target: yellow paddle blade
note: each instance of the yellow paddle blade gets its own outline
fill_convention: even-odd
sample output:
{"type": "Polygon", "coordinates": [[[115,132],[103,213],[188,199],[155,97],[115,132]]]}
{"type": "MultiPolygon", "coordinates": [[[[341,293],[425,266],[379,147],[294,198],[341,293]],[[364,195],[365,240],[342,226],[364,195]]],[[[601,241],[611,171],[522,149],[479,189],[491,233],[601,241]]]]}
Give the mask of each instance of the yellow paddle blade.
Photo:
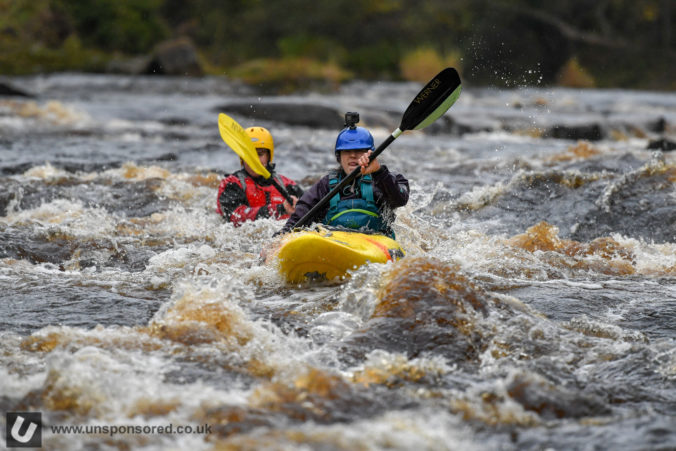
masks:
{"type": "Polygon", "coordinates": [[[218,117],[218,124],[221,137],[232,150],[259,175],[267,179],[271,176],[270,172],[264,167],[260,161],[256,150],[250,138],[245,131],[235,120],[221,112],[218,117]]]}

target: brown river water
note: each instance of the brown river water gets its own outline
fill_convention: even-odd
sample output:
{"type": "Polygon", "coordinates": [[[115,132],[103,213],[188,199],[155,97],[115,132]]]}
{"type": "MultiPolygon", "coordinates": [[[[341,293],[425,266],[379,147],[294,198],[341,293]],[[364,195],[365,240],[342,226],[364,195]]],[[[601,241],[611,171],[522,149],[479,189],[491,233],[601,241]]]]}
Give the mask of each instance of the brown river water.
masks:
{"type": "Polygon", "coordinates": [[[411,181],[411,201],[399,211],[394,231],[408,255],[397,263],[367,265],[353,272],[348,280],[288,286],[272,267],[259,264],[259,254],[282,224],[269,219],[234,228],[215,213],[216,189],[223,174],[238,169],[239,161],[218,136],[217,113],[230,113],[242,126],[265,125],[275,136],[277,169],[307,187],[335,164],[332,151],[344,111],[358,111],[379,144],[389,135],[420,86],[412,83],[351,83],[337,92],[271,96],[223,79],[142,78],[66,74],[6,80],[35,97],[0,97],[0,425],[4,435],[7,412],[41,412],[44,449],[504,450],[676,449],[676,152],[649,148],[658,140],[676,141],[676,93],[548,88],[490,89],[465,86],[458,103],[427,130],[402,134],[380,158],[411,181]]]}

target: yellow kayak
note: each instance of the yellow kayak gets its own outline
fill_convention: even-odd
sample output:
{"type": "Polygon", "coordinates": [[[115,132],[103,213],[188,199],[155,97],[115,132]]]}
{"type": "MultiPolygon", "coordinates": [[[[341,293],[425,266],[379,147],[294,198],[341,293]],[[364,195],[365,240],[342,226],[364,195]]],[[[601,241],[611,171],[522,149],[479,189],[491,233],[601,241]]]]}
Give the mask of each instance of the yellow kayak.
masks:
{"type": "Polygon", "coordinates": [[[284,236],[273,253],[268,257],[267,262],[278,265],[280,273],[291,283],[297,283],[309,280],[331,280],[335,278],[344,278],[349,270],[356,268],[368,262],[375,263],[384,263],[398,259],[404,256],[404,251],[396,241],[384,235],[318,228],[314,230],[295,232],[290,233],[284,236]]]}

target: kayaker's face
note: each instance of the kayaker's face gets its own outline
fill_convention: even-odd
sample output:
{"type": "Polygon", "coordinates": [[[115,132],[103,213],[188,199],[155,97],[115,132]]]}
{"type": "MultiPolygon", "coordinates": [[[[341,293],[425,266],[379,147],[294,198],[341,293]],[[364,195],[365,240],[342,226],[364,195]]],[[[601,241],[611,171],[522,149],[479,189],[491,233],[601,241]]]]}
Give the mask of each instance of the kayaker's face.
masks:
{"type": "Polygon", "coordinates": [[[359,161],[360,157],[367,153],[369,149],[359,149],[357,150],[344,150],[340,152],[340,163],[343,170],[348,174],[354,170],[355,168],[359,167],[359,161]]]}
{"type": "MultiPolygon", "coordinates": [[[[256,148],[257,154],[260,161],[265,168],[269,162],[270,158],[270,154],[269,150],[262,148],[256,148]]],[[[250,176],[254,177],[259,176],[246,162],[242,161],[245,169],[250,176]]]]}

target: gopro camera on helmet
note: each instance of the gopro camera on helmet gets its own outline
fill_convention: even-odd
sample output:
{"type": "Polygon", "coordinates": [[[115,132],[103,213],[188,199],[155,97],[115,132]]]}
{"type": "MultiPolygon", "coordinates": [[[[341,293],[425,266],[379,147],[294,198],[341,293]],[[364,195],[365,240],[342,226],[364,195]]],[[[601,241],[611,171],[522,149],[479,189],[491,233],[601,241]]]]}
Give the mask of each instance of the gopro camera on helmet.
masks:
{"type": "Polygon", "coordinates": [[[339,153],[344,150],[362,150],[366,149],[375,150],[373,137],[369,131],[365,128],[356,126],[360,119],[358,112],[345,112],[345,127],[338,135],[336,140],[335,151],[336,157],[340,162],[339,153]]]}
{"type": "Polygon", "coordinates": [[[352,129],[356,129],[356,124],[358,123],[360,119],[359,114],[358,112],[346,112],[345,115],[345,127],[352,129]]]}

